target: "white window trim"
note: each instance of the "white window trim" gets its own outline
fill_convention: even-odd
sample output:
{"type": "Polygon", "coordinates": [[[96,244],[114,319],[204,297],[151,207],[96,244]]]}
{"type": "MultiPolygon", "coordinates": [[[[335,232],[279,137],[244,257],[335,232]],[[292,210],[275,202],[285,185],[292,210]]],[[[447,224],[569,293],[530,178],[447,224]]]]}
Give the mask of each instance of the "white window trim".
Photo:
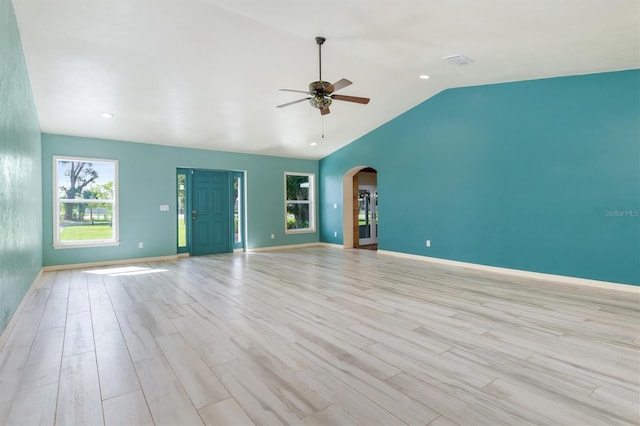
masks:
{"type": "MultiPolygon", "coordinates": [[[[53,243],[52,245],[54,249],[62,249],[111,246],[117,246],[120,244],[119,235],[119,211],[118,207],[119,201],[118,160],[112,159],[83,157],[65,156],[53,156],[53,203],[53,243]],[[59,241],[59,221],[60,203],[58,195],[59,189],[57,164],[59,160],[81,162],[91,162],[114,163],[114,179],[113,210],[112,226],[114,229],[114,238],[107,240],[93,240],[85,242],[79,242],[77,241],[66,243],[59,241]]],[[[82,202],[89,202],[93,200],[83,200],[82,202]]],[[[104,202],[104,200],[99,201],[104,202]]]]}
{"type": "Polygon", "coordinates": [[[316,185],[315,173],[299,172],[284,172],[284,226],[285,234],[316,233],[316,222],[315,218],[316,214],[316,201],[315,197],[316,191],[315,189],[316,185]],[[309,190],[309,201],[301,202],[297,200],[287,200],[287,175],[296,176],[306,176],[310,177],[311,184],[309,190]],[[309,228],[293,229],[287,229],[287,218],[288,214],[286,205],[291,203],[296,204],[309,204],[310,224],[309,228]]]}

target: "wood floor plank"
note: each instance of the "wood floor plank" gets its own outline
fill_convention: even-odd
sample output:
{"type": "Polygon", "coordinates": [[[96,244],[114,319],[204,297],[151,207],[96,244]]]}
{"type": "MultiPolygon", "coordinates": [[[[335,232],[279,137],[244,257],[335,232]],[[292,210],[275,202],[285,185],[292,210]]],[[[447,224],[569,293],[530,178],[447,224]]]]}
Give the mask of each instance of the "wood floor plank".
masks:
{"type": "Polygon", "coordinates": [[[176,425],[199,425],[203,423],[194,406],[167,361],[162,357],[154,357],[138,361],[134,363],[145,397],[155,424],[171,426],[176,425]]]}
{"type": "Polygon", "coordinates": [[[569,397],[572,401],[568,403],[564,398],[556,394],[545,392],[522,383],[515,383],[502,379],[498,379],[484,388],[484,391],[495,396],[508,407],[510,411],[517,413],[523,418],[534,419],[539,424],[549,424],[553,423],[568,424],[574,423],[579,424],[609,424],[624,423],[624,419],[616,415],[591,409],[587,406],[569,397]]]}
{"type": "MultiPolygon", "coordinates": [[[[308,332],[309,340],[320,346],[325,350],[344,362],[357,365],[361,369],[382,380],[402,372],[400,369],[380,359],[370,355],[367,351],[357,348],[337,339],[332,336],[312,327],[308,327],[308,332]]],[[[295,326],[303,325],[301,322],[295,326]]]]}
{"type": "Polygon", "coordinates": [[[434,337],[412,330],[396,329],[386,326],[381,327],[364,324],[357,324],[348,328],[378,343],[383,343],[388,346],[402,348],[407,346],[420,348],[433,353],[442,353],[452,348],[452,342],[443,337],[434,337]]]}
{"type": "Polygon", "coordinates": [[[12,404],[11,400],[10,402],[0,402],[0,424],[8,424],[7,421],[12,404]]]}
{"type": "Polygon", "coordinates": [[[617,414],[626,419],[626,421],[633,422],[637,420],[640,415],[640,395],[636,395],[635,398],[627,392],[622,391],[618,388],[610,388],[601,386],[595,389],[593,393],[589,397],[602,403],[601,408],[616,405],[618,408],[617,414]]]}
{"type": "Polygon", "coordinates": [[[120,395],[132,392],[140,388],[134,367],[131,358],[120,330],[107,331],[109,332],[95,334],[95,342],[97,363],[100,380],[101,395],[103,399],[108,399],[120,395]]]}
{"type": "Polygon", "coordinates": [[[206,425],[210,426],[227,425],[234,425],[253,426],[254,424],[237,402],[233,398],[229,398],[199,409],[199,412],[206,425]]]}
{"type": "Polygon", "coordinates": [[[24,368],[27,362],[30,350],[30,347],[21,346],[15,347],[8,347],[6,345],[0,353],[0,388],[3,390],[0,393],[0,404],[5,403],[11,403],[14,397],[18,392],[24,368]]]}
{"type": "Polygon", "coordinates": [[[503,275],[385,255],[369,250],[338,250],[328,247],[307,247],[269,252],[226,254],[131,265],[44,273],[34,286],[0,352],[0,424],[186,424],[348,424],[371,425],[414,424],[442,426],[461,425],[513,425],[640,424],[640,294],[503,275]]]}
{"type": "Polygon", "coordinates": [[[458,424],[447,418],[443,416],[440,416],[435,420],[430,423],[429,422],[429,426],[459,426],[458,424]]]}
{"type": "Polygon", "coordinates": [[[64,346],[64,357],[91,351],[95,349],[94,344],[92,324],[90,311],[89,310],[76,313],[69,313],[67,316],[67,322],[65,331],[64,346]]]}
{"type": "Polygon", "coordinates": [[[339,422],[349,424],[351,419],[356,420],[358,424],[367,425],[405,425],[407,424],[352,387],[340,380],[327,374],[322,368],[299,371],[295,374],[300,380],[315,391],[322,397],[332,404],[329,408],[330,412],[322,410],[304,419],[311,423],[315,422],[314,418],[328,416],[342,412],[346,413],[346,417],[339,422]],[[330,409],[336,407],[335,411],[330,409]]]}
{"type": "Polygon", "coordinates": [[[56,328],[40,329],[36,336],[21,378],[20,389],[26,389],[42,386],[53,383],[58,383],[62,359],[65,327],[54,327],[56,328]]]}
{"type": "Polygon", "coordinates": [[[34,387],[20,391],[15,398],[6,421],[0,423],[15,426],[22,425],[26,426],[54,424],[55,417],[56,403],[58,392],[58,382],[42,386],[34,387]]]}
{"type": "Polygon", "coordinates": [[[30,347],[32,344],[39,327],[50,291],[47,287],[42,289],[39,288],[27,294],[26,302],[10,334],[6,340],[3,349],[8,349],[20,347],[30,347]]]}
{"type": "Polygon", "coordinates": [[[429,383],[429,380],[422,380],[414,375],[407,373],[402,373],[387,380],[390,385],[407,394],[412,395],[426,402],[439,413],[451,420],[462,425],[468,424],[481,426],[510,425],[533,426],[539,424],[533,420],[524,418],[504,410],[492,403],[491,398],[483,400],[463,391],[457,394],[451,393],[429,383]]]}
{"type": "Polygon", "coordinates": [[[48,272],[42,275],[48,280],[53,281],[50,287],[49,294],[39,327],[41,328],[60,327],[64,327],[66,323],[67,311],[69,295],[69,271],[60,271],[58,272],[48,272]]]}
{"type": "Polygon", "coordinates": [[[293,314],[299,320],[290,324],[290,326],[298,335],[308,339],[312,335],[318,335],[331,336],[332,340],[339,339],[347,345],[353,346],[357,348],[363,348],[376,342],[356,332],[353,332],[342,324],[338,325],[304,309],[297,307],[289,307],[285,309],[293,314]]]}
{"type": "Polygon", "coordinates": [[[229,339],[225,333],[209,329],[207,332],[207,322],[203,325],[197,318],[189,317],[182,317],[172,320],[173,324],[182,336],[188,341],[190,346],[197,354],[200,359],[210,368],[230,362],[236,359],[236,357],[229,348],[227,343],[229,339]]]}
{"type": "Polygon", "coordinates": [[[171,320],[155,301],[150,301],[139,304],[138,313],[145,323],[152,336],[156,337],[161,336],[165,336],[177,333],[177,330],[171,321],[171,320]]]}
{"type": "Polygon", "coordinates": [[[122,315],[122,316],[136,312],[136,305],[125,290],[123,285],[124,279],[117,276],[104,276],[104,283],[115,311],[118,316],[122,315]]]}
{"type": "Polygon", "coordinates": [[[429,383],[449,382],[453,385],[461,387],[465,384],[478,388],[485,386],[495,380],[497,374],[489,369],[478,368],[479,364],[471,364],[463,362],[454,362],[445,355],[449,353],[435,354],[423,350],[419,347],[407,345],[403,347],[392,347],[379,343],[364,349],[368,353],[388,363],[420,377],[430,377],[429,383]]]}
{"type": "Polygon", "coordinates": [[[88,289],[91,313],[94,333],[102,333],[115,330],[119,330],[119,324],[112,304],[101,275],[90,275],[88,277],[88,289]]]}
{"type": "MultiPolygon", "coordinates": [[[[329,403],[296,377],[295,373],[301,370],[302,362],[289,362],[293,357],[287,353],[287,349],[282,345],[273,345],[281,347],[275,349],[271,347],[260,350],[253,349],[238,356],[238,361],[224,366],[224,368],[231,369],[241,366],[267,387],[269,391],[299,419],[303,419],[327,407],[329,403]]],[[[313,366],[311,362],[307,361],[306,365],[313,366]]]]}
{"type": "Polygon", "coordinates": [[[300,420],[261,380],[255,380],[256,376],[241,365],[235,362],[214,368],[214,372],[228,390],[235,400],[239,403],[246,413],[256,425],[290,425],[301,424],[300,420]]]}
{"type": "Polygon", "coordinates": [[[103,405],[105,426],[139,426],[154,425],[154,423],[141,390],[138,390],[103,401],[103,405]]]}
{"type": "Polygon", "coordinates": [[[90,309],[89,300],[89,296],[87,286],[87,278],[85,273],[80,270],[73,270],[71,276],[69,294],[68,307],[67,309],[69,314],[77,313],[87,311],[90,309]]]}
{"type": "Polygon", "coordinates": [[[95,352],[84,352],[74,355],[63,357],[61,371],[55,423],[66,425],[97,425],[103,423],[103,416],[95,352]]]}
{"type": "Polygon", "coordinates": [[[304,418],[303,421],[305,426],[316,426],[337,425],[341,425],[345,426],[350,425],[356,425],[360,424],[357,420],[350,416],[336,405],[331,405],[326,408],[311,415],[304,418]]]}
{"type": "Polygon", "coordinates": [[[119,321],[123,335],[131,357],[134,362],[163,355],[146,324],[138,314],[131,313],[121,316],[119,321]]]}
{"type": "Polygon", "coordinates": [[[185,339],[180,334],[173,334],[173,335],[156,337],[156,339],[166,358],[195,407],[198,409],[230,397],[226,389],[205,363],[201,360],[185,339]]]}
{"type": "Polygon", "coordinates": [[[426,405],[412,399],[405,394],[392,387],[369,372],[364,365],[357,362],[344,361],[315,343],[310,341],[303,341],[289,345],[294,349],[310,359],[318,366],[336,378],[352,387],[400,419],[410,424],[426,424],[441,415],[426,405]]]}

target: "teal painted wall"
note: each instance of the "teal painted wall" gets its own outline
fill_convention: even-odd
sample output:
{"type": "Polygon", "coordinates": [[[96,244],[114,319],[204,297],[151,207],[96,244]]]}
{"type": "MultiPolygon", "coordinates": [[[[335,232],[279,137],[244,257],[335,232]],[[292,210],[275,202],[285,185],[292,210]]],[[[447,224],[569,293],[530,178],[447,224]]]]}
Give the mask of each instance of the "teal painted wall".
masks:
{"type": "Polygon", "coordinates": [[[11,1],[2,0],[0,4],[0,236],[0,332],[5,329],[10,319],[42,267],[42,242],[41,157],[40,128],[35,108],[18,28],[11,1]]]}
{"type": "Polygon", "coordinates": [[[177,167],[247,171],[247,204],[248,248],[254,248],[318,242],[319,232],[286,236],[284,229],[284,171],[318,173],[318,161],[171,147],[157,145],[43,134],[42,149],[43,197],[44,265],[61,265],[135,258],[163,256],[176,254],[176,189],[175,176],[177,167]],[[52,171],[54,155],[115,159],[119,161],[119,187],[120,245],[112,247],[79,248],[73,249],[53,249],[52,208],[53,194],[52,171]],[[161,204],[169,204],[169,212],[159,210],[161,204]],[[138,249],[138,241],[144,242],[144,249],[138,249]],[[269,239],[273,232],[275,240],[269,239]]]}
{"type": "Polygon", "coordinates": [[[359,165],[368,165],[378,170],[380,249],[515,269],[640,285],[640,70],[626,71],[454,89],[444,91],[320,161],[321,241],[342,243],[342,208],[333,209],[334,201],[342,205],[342,177],[347,170],[359,165]],[[432,240],[432,248],[425,248],[425,239],[432,240]],[[333,238],[334,229],[340,232],[339,238],[333,238]]]}

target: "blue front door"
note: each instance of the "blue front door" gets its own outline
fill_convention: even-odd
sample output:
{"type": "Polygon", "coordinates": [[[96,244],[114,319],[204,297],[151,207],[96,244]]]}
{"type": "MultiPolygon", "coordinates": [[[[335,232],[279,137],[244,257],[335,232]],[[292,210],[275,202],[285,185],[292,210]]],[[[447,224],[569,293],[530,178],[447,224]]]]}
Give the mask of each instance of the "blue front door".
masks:
{"type": "Polygon", "coordinates": [[[193,187],[192,209],[191,213],[192,225],[192,255],[201,255],[231,252],[230,189],[230,172],[220,171],[194,170],[192,177],[193,187]]]}

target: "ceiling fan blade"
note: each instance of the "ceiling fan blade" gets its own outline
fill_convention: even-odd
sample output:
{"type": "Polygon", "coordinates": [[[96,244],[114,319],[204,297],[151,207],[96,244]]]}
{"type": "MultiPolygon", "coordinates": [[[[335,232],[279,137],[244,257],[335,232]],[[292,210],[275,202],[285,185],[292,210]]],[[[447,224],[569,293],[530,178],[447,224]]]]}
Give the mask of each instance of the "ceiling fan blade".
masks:
{"type": "Polygon", "coordinates": [[[311,95],[314,94],[307,91],[291,89],[278,89],[281,91],[286,91],[290,92],[303,93],[311,95]]]}
{"type": "Polygon", "coordinates": [[[330,95],[331,99],[332,99],[351,102],[363,104],[368,104],[370,100],[370,98],[359,97],[333,94],[335,95],[330,95]]]}
{"type": "Polygon", "coordinates": [[[352,82],[344,78],[327,87],[325,90],[328,93],[332,93],[343,88],[348,86],[352,84],[352,82]]]}
{"type": "Polygon", "coordinates": [[[303,98],[301,99],[300,99],[290,102],[276,106],[276,108],[281,108],[295,104],[311,99],[312,98],[303,98]]]}
{"type": "Polygon", "coordinates": [[[330,111],[328,107],[327,107],[320,109],[321,116],[322,115],[326,115],[330,113],[330,111]]]}

